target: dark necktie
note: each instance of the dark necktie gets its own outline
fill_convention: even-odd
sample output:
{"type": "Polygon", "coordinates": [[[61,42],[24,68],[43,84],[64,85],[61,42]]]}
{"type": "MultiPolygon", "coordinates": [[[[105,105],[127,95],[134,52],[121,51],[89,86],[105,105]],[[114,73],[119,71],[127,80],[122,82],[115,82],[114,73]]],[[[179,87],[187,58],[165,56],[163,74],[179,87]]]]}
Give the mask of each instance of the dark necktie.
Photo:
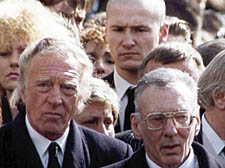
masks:
{"type": "Polygon", "coordinates": [[[225,157],[225,145],[223,149],[221,152],[225,157]]]}
{"type": "Polygon", "coordinates": [[[134,92],[135,88],[133,88],[129,87],[126,92],[127,98],[128,96],[128,101],[125,111],[125,116],[124,127],[124,131],[127,130],[131,129],[130,114],[135,112],[134,97],[134,92]]]}
{"type": "Polygon", "coordinates": [[[49,155],[48,168],[60,168],[60,165],[58,161],[57,154],[57,150],[59,147],[57,143],[56,142],[52,142],[49,146],[48,149],[49,155]]]}

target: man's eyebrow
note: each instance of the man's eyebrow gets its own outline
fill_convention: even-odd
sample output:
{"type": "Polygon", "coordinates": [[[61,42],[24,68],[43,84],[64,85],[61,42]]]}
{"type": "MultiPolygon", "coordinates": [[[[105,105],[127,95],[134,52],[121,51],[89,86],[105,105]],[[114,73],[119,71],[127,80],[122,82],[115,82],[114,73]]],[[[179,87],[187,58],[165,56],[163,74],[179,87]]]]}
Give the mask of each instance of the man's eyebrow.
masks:
{"type": "Polygon", "coordinates": [[[113,27],[124,28],[126,26],[124,25],[119,25],[115,24],[110,26],[112,28],[113,27]]]}
{"type": "Polygon", "coordinates": [[[50,78],[48,77],[44,77],[39,79],[38,78],[37,82],[45,82],[50,80],[50,78]]]}
{"type": "Polygon", "coordinates": [[[67,80],[62,83],[68,85],[73,85],[74,86],[75,85],[76,87],[77,83],[77,80],[67,80]]]}
{"type": "Polygon", "coordinates": [[[152,28],[147,25],[142,25],[144,24],[140,25],[134,25],[130,27],[135,28],[145,28],[150,29],[152,28]]]}

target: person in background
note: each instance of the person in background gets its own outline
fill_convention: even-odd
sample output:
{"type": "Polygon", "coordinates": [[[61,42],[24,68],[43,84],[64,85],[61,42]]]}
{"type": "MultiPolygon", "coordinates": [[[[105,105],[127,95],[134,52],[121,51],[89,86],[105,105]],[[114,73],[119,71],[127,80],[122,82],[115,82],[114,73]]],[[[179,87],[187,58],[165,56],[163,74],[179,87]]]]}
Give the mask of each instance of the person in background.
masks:
{"type": "Polygon", "coordinates": [[[93,24],[99,25],[105,27],[106,25],[106,12],[99,12],[101,13],[92,14],[84,23],[84,28],[91,27],[92,27],[93,24]]]}
{"type": "Polygon", "coordinates": [[[91,23],[90,19],[88,24],[89,26],[84,28],[80,33],[81,41],[82,42],[86,52],[89,57],[92,61],[94,66],[94,74],[92,74],[96,77],[101,78],[109,74],[113,71],[114,66],[114,62],[112,58],[110,53],[109,46],[106,41],[105,28],[105,26],[99,26],[101,25],[95,23],[93,19],[91,23]]]}
{"type": "Polygon", "coordinates": [[[165,43],[164,43],[160,45],[151,51],[145,58],[139,68],[139,75],[141,78],[145,74],[155,69],[162,67],[175,68],[185,72],[189,73],[190,76],[197,82],[200,76],[203,72],[205,68],[203,61],[201,56],[196,49],[191,46],[190,44],[173,41],[165,43]]]}
{"type": "Polygon", "coordinates": [[[196,48],[201,55],[203,60],[203,62],[205,66],[206,67],[216,55],[220,52],[225,49],[225,39],[221,39],[223,38],[219,39],[215,39],[204,43],[196,47],[196,48]]]}
{"type": "Polygon", "coordinates": [[[47,7],[51,10],[55,12],[59,13],[69,20],[73,24],[77,23],[76,24],[79,30],[81,30],[83,27],[83,23],[86,18],[86,14],[90,11],[94,3],[94,0],[39,0],[43,5],[47,7]]]}
{"type": "Polygon", "coordinates": [[[215,11],[211,9],[206,9],[204,13],[204,17],[202,31],[203,32],[202,36],[203,42],[207,42],[212,40],[216,38],[217,33],[223,28],[225,27],[225,17],[223,12],[215,11]]]}
{"type": "Polygon", "coordinates": [[[224,167],[221,163],[214,158],[202,145],[193,141],[195,136],[197,135],[200,129],[200,121],[197,91],[197,83],[186,73],[176,69],[168,68],[159,68],[146,74],[138,83],[135,92],[135,101],[136,113],[131,113],[131,127],[136,137],[143,140],[144,145],[140,150],[136,152],[129,158],[109,166],[105,166],[108,168],[134,168],[138,167],[153,168],[159,167],[168,168],[207,168],[220,168],[224,167]]]}
{"type": "Polygon", "coordinates": [[[72,41],[68,39],[64,40],[59,40],[51,38],[44,38],[29,45],[21,55],[19,64],[20,70],[20,74],[17,87],[12,98],[14,104],[21,98],[25,106],[25,110],[20,112],[16,119],[0,128],[0,163],[1,167],[38,168],[42,167],[45,168],[67,168],[71,167],[82,168],[90,167],[97,168],[104,166],[129,157],[132,153],[130,146],[115,139],[92,130],[79,126],[74,122],[73,118],[76,112],[81,110],[83,103],[90,95],[90,85],[92,78],[93,67],[84,50],[77,45],[72,41]]]}
{"type": "Polygon", "coordinates": [[[191,30],[187,22],[183,20],[173,16],[166,16],[166,23],[168,24],[169,28],[169,30],[167,38],[167,42],[170,41],[176,41],[185,42],[192,45],[191,32],[191,30]]]}
{"type": "Polygon", "coordinates": [[[201,44],[201,33],[203,22],[204,12],[207,0],[179,0],[181,1],[173,0],[165,0],[166,6],[166,15],[169,16],[175,16],[179,18],[180,19],[184,20],[188,23],[190,27],[192,32],[193,32],[192,35],[193,46],[196,46],[201,44]]]}
{"type": "Polygon", "coordinates": [[[86,101],[84,109],[76,114],[74,118],[77,123],[102,133],[109,136],[115,137],[115,133],[114,126],[117,122],[119,109],[119,102],[118,97],[113,89],[109,87],[109,85],[101,79],[95,78],[93,78],[91,84],[91,94],[90,98],[86,101]]]}
{"type": "Polygon", "coordinates": [[[40,2],[32,0],[5,0],[0,3],[0,70],[0,87],[2,88],[0,104],[2,109],[3,124],[10,121],[15,118],[18,113],[18,110],[21,106],[17,108],[12,108],[9,103],[12,93],[16,87],[19,76],[19,65],[18,63],[20,55],[26,47],[34,41],[46,37],[53,37],[59,39],[69,39],[73,38],[75,43],[79,44],[79,36],[75,35],[74,32],[67,28],[71,26],[68,22],[58,15],[50,12],[43,6],[40,2]]]}
{"type": "Polygon", "coordinates": [[[205,111],[202,117],[202,124],[201,128],[200,133],[197,137],[196,140],[205,146],[211,153],[219,158],[225,166],[225,127],[224,123],[225,115],[225,75],[224,77],[225,69],[224,65],[225,63],[225,51],[223,50],[214,58],[210,62],[201,76],[198,82],[199,91],[198,95],[200,104],[205,110],[205,111]]]}
{"type": "Polygon", "coordinates": [[[161,42],[166,41],[168,30],[168,25],[165,24],[165,5],[164,0],[157,0],[159,1],[151,0],[109,0],[107,5],[106,12],[107,17],[106,22],[106,39],[109,46],[112,57],[115,63],[114,71],[102,79],[107,81],[115,90],[120,100],[120,104],[119,121],[115,128],[117,133],[119,132],[130,129],[130,113],[134,112],[133,94],[135,85],[139,79],[138,74],[138,68],[146,55],[155,47],[161,42]]]}
{"type": "MultiPolygon", "coordinates": [[[[161,44],[150,52],[144,59],[142,63],[139,68],[139,75],[141,79],[143,76],[149,72],[161,67],[170,68],[175,68],[188,73],[197,82],[202,72],[204,71],[205,67],[204,67],[202,59],[200,55],[190,44],[178,42],[176,41],[172,41],[164,43],[161,44]]],[[[134,135],[133,130],[128,130],[130,131],[125,131],[117,134],[116,137],[121,140],[131,145],[134,151],[139,150],[142,146],[142,141],[137,139],[134,135]]]]}

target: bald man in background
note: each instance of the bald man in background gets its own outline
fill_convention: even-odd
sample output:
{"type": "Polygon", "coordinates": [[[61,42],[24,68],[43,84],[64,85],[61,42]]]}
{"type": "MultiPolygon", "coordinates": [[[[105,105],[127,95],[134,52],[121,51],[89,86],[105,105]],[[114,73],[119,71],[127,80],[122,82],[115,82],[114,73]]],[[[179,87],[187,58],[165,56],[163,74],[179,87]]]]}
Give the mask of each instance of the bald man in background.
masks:
{"type": "Polygon", "coordinates": [[[133,103],[133,89],[137,83],[139,79],[138,74],[138,68],[143,60],[147,54],[161,42],[166,40],[167,35],[168,31],[168,26],[164,23],[165,17],[165,5],[164,0],[157,0],[159,1],[151,0],[109,0],[106,10],[107,15],[106,28],[106,38],[109,45],[112,57],[115,62],[114,72],[103,78],[104,80],[108,81],[115,90],[119,97],[120,101],[120,106],[119,121],[115,129],[117,133],[118,132],[130,129],[130,114],[135,111],[135,107],[133,103]]]}

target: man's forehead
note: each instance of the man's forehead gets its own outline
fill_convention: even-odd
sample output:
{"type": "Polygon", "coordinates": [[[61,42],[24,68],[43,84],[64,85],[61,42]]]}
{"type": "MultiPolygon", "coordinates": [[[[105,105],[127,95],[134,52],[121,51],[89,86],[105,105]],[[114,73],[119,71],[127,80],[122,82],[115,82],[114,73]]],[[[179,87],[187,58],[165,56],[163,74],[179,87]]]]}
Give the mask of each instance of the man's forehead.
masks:
{"type": "Polygon", "coordinates": [[[141,6],[145,8],[147,6],[156,6],[156,5],[161,7],[165,6],[164,0],[156,0],[158,1],[154,0],[109,0],[107,5],[107,9],[111,9],[109,8],[112,7],[114,5],[118,5],[125,4],[125,6],[141,6]]]}
{"type": "Polygon", "coordinates": [[[126,26],[126,24],[134,24],[134,22],[137,26],[140,25],[151,25],[154,23],[160,24],[161,25],[163,21],[163,18],[165,18],[165,10],[164,13],[160,7],[160,9],[156,7],[147,5],[149,6],[132,5],[128,5],[116,4],[118,5],[113,5],[113,6],[109,11],[108,9],[106,24],[107,22],[107,26],[112,26],[115,22],[116,24],[126,26]]]}
{"type": "MultiPolygon", "coordinates": [[[[194,102],[195,98],[193,97],[196,95],[192,95],[193,91],[192,93],[189,88],[181,82],[180,82],[175,85],[177,86],[170,87],[166,87],[162,88],[155,86],[150,86],[146,88],[143,92],[141,96],[141,101],[145,104],[146,104],[153,109],[150,110],[166,109],[169,108],[169,110],[175,110],[184,109],[188,110],[191,109],[192,105],[194,106],[195,105],[194,102]],[[145,97],[148,96],[148,98],[145,97]],[[157,108],[159,109],[154,109],[157,108]]],[[[196,100],[196,104],[197,106],[197,102],[196,100]]]]}
{"type": "Polygon", "coordinates": [[[74,76],[72,77],[60,76],[60,78],[58,78],[54,76],[55,77],[51,76],[41,76],[37,78],[36,79],[34,82],[45,82],[50,83],[48,82],[52,83],[56,83],[56,82],[60,84],[71,85],[78,85],[79,79],[74,76]]]}
{"type": "MultiPolygon", "coordinates": [[[[160,15],[165,15],[165,5],[164,0],[130,0],[113,0],[111,3],[110,1],[107,7],[107,19],[109,15],[109,14],[112,9],[120,9],[133,12],[133,9],[137,9],[144,10],[149,12],[153,15],[159,14],[160,15]]],[[[112,11],[111,13],[113,13],[112,11]]]]}
{"type": "Polygon", "coordinates": [[[71,56],[67,56],[63,57],[61,56],[59,57],[55,55],[46,55],[48,56],[37,55],[32,59],[30,63],[27,71],[30,73],[35,73],[53,75],[57,73],[66,76],[70,77],[73,76],[77,76],[81,74],[82,67],[81,66],[77,60],[73,57],[71,56]]]}

